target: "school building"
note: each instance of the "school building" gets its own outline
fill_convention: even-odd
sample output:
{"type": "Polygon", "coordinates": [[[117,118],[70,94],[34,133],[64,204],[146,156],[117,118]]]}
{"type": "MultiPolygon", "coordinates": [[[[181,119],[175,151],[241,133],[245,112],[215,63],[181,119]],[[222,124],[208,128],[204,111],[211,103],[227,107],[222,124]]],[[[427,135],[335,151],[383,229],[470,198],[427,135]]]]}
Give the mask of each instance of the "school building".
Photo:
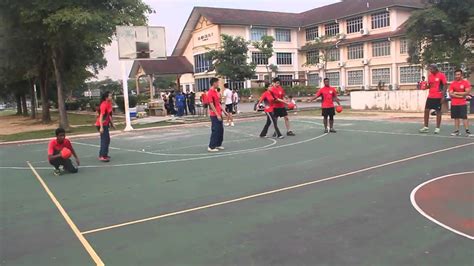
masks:
{"type": "MultiPolygon", "coordinates": [[[[279,76],[284,85],[309,85],[320,86],[324,75],[324,65],[320,62],[320,52],[306,48],[307,43],[321,36],[333,36],[330,40],[336,47],[328,52],[326,74],[332,85],[348,90],[370,89],[382,85],[387,89],[415,89],[418,81],[427,73],[418,66],[407,64],[408,52],[407,40],[405,37],[406,23],[411,14],[424,6],[421,0],[346,0],[341,2],[317,8],[301,13],[269,12],[264,11],[200,7],[195,7],[190,15],[171,56],[184,57],[192,64],[194,73],[183,74],[180,79],[180,85],[184,90],[189,89],[200,91],[209,87],[209,79],[216,74],[209,70],[211,63],[205,56],[209,49],[219,48],[221,41],[221,34],[240,36],[250,41],[259,41],[263,35],[274,36],[274,56],[267,60],[253,46],[249,46],[249,60],[257,64],[256,75],[250,80],[236,82],[232,85],[241,88],[257,87],[262,80],[266,80],[268,74],[265,65],[273,64],[278,66],[278,71],[272,76],[279,76]]],[[[447,63],[440,68],[445,73],[450,81],[454,78],[454,69],[447,63]]]]}

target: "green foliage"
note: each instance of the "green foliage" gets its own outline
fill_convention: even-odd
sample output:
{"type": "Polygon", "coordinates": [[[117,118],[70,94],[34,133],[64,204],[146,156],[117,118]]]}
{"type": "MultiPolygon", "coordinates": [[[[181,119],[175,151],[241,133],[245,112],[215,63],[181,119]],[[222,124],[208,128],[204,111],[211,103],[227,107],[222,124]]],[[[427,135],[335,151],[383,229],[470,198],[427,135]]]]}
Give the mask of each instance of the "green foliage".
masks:
{"type": "MultiPolygon", "coordinates": [[[[319,88],[315,86],[311,86],[299,85],[297,86],[290,87],[284,86],[284,88],[287,96],[299,97],[310,96],[315,94],[315,93],[318,89],[319,88]]],[[[241,96],[247,97],[251,95],[258,96],[260,96],[267,89],[264,87],[257,87],[255,88],[245,89],[241,89],[240,92],[241,96]]]]}
{"type": "MultiPolygon", "coordinates": [[[[264,58],[268,61],[273,56],[274,50],[274,46],[273,44],[275,40],[273,36],[262,36],[261,41],[257,41],[252,43],[252,45],[262,53],[264,58]]],[[[272,73],[276,73],[278,71],[278,67],[276,65],[270,64],[265,66],[267,71],[268,78],[268,82],[271,82],[272,73]]]]}
{"type": "Polygon", "coordinates": [[[460,68],[464,63],[472,66],[473,62],[472,43],[474,36],[474,2],[463,0],[446,0],[442,1],[435,1],[424,9],[414,12],[407,22],[407,36],[409,40],[409,63],[427,65],[433,63],[441,63],[448,62],[460,68]]]}
{"type": "Polygon", "coordinates": [[[314,65],[318,62],[324,65],[324,72],[327,68],[327,62],[331,60],[331,58],[329,58],[331,50],[336,48],[338,43],[334,42],[334,39],[337,39],[339,35],[337,36],[327,36],[325,35],[308,42],[302,47],[302,50],[311,51],[319,51],[320,54],[318,60],[314,60],[314,62],[307,62],[302,66],[309,66],[314,65]]]}
{"type": "Polygon", "coordinates": [[[233,81],[242,81],[250,78],[255,75],[255,64],[251,63],[247,63],[248,55],[247,57],[249,43],[241,37],[235,37],[223,34],[221,36],[222,40],[222,44],[220,48],[209,51],[207,56],[212,62],[213,67],[219,77],[226,78],[233,81]]]}
{"type": "Polygon", "coordinates": [[[176,83],[176,76],[158,76],[160,77],[155,77],[153,84],[154,87],[163,90],[167,90],[171,87],[172,88],[176,88],[177,84],[176,83]]]}
{"type": "MultiPolygon", "coordinates": [[[[125,112],[124,98],[121,96],[117,96],[119,97],[116,97],[115,101],[119,108],[122,112],[125,112]]],[[[136,107],[137,105],[138,100],[137,96],[133,95],[129,95],[129,107],[132,108],[136,107]]]]}

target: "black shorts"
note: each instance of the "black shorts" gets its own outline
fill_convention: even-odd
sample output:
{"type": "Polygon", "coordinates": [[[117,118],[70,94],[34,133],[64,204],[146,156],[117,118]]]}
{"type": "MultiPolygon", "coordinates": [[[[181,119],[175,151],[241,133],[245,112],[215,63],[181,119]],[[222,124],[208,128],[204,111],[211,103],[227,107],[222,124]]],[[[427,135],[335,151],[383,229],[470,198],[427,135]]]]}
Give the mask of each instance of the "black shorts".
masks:
{"type": "Polygon", "coordinates": [[[226,105],[225,109],[227,113],[233,113],[233,104],[226,104],[226,105]]]}
{"type": "Polygon", "coordinates": [[[327,116],[331,117],[335,116],[335,108],[333,107],[331,108],[322,108],[322,116],[325,117],[329,117],[327,116]]]}
{"type": "Polygon", "coordinates": [[[451,106],[451,118],[454,119],[467,119],[467,105],[461,105],[457,106],[451,106]]]}
{"type": "Polygon", "coordinates": [[[275,117],[284,117],[288,116],[288,114],[286,108],[282,107],[284,108],[274,108],[274,113],[275,117]]]}
{"type": "Polygon", "coordinates": [[[426,102],[425,109],[440,111],[441,111],[441,98],[428,98],[426,102]]]}

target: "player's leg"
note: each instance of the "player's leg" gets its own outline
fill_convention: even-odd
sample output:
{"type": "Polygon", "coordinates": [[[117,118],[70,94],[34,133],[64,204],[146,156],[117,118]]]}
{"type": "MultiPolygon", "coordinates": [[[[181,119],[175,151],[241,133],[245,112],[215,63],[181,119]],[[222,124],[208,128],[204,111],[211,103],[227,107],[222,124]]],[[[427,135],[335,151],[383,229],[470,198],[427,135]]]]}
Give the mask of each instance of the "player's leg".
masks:
{"type": "Polygon", "coordinates": [[[272,121],[271,114],[267,112],[265,112],[265,113],[267,117],[266,123],[259,136],[261,137],[265,137],[267,135],[269,126],[271,125],[272,121]]]}
{"type": "Polygon", "coordinates": [[[72,162],[71,159],[64,159],[63,163],[64,167],[64,171],[65,170],[70,173],[76,173],[78,172],[78,168],[75,167],[72,162]]]}
{"type": "Polygon", "coordinates": [[[330,132],[332,133],[336,133],[336,130],[334,128],[334,117],[335,113],[334,108],[331,108],[329,111],[329,116],[330,132]]]}
{"type": "Polygon", "coordinates": [[[272,113],[270,113],[270,117],[274,127],[275,133],[276,133],[278,138],[283,139],[284,137],[281,133],[281,132],[278,127],[277,122],[278,118],[272,113]]]}

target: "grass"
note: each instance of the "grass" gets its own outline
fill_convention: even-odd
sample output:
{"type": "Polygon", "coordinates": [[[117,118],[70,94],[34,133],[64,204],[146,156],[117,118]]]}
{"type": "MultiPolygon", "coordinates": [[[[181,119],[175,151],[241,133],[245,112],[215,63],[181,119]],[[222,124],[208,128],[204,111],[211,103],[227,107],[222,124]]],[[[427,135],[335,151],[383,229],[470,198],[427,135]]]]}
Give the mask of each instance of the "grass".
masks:
{"type": "Polygon", "coordinates": [[[14,115],[16,114],[16,110],[11,109],[8,109],[0,111],[0,117],[3,116],[7,116],[14,115]]]}

